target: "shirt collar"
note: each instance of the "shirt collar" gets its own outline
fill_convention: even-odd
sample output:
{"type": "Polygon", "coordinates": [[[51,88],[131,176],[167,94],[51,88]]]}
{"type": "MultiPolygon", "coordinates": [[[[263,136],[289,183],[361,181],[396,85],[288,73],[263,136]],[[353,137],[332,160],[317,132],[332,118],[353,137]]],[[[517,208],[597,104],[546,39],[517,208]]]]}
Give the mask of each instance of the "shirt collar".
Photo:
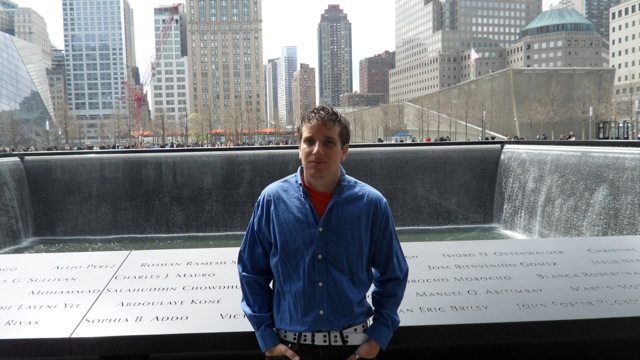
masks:
{"type": "MultiPolygon", "coordinates": [[[[335,192],[339,191],[347,185],[346,174],[346,172],[342,166],[341,164],[340,167],[340,173],[341,173],[339,181],[338,186],[334,191],[335,192]]],[[[303,171],[303,167],[299,165],[299,167],[296,174],[296,179],[298,186],[298,188],[302,191],[304,191],[304,186],[302,178],[303,171]]]]}

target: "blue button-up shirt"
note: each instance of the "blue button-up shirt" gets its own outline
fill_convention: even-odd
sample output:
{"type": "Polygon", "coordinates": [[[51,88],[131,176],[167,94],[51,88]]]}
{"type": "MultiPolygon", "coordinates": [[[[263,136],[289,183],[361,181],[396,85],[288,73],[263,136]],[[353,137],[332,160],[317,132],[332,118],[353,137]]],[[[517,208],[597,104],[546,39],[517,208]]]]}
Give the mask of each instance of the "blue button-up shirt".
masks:
{"type": "Polygon", "coordinates": [[[408,266],[398,240],[391,212],[386,199],[374,188],[345,174],[342,168],[340,180],[322,218],[318,217],[302,181],[302,166],[297,173],[273,183],[265,188],[258,199],[239,252],[238,266],[243,296],[242,307],[256,333],[262,352],[280,342],[274,328],[297,332],[340,330],[363,322],[373,316],[372,323],[366,333],[384,349],[399,325],[398,309],[404,294],[408,273],[408,266]],[[365,299],[372,284],[371,304],[365,299]]]}

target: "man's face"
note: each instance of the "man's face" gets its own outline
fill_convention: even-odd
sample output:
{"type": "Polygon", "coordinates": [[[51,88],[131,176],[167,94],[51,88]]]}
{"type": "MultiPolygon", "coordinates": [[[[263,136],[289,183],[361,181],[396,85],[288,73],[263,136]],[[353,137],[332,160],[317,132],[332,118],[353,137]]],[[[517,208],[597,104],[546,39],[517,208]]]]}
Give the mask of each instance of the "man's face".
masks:
{"type": "Polygon", "coordinates": [[[301,141],[299,149],[299,155],[304,171],[304,178],[306,182],[316,190],[332,192],[339,181],[340,173],[340,163],[345,160],[348,149],[348,144],[341,146],[339,135],[339,127],[328,128],[320,122],[303,126],[301,130],[301,141]]]}

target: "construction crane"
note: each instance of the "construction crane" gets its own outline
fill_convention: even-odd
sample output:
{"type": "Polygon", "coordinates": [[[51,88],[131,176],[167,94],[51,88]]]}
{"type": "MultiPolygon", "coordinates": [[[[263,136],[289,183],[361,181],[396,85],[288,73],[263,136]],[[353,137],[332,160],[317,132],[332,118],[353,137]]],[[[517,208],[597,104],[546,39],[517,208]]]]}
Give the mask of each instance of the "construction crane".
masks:
{"type": "Polygon", "coordinates": [[[159,61],[173,25],[173,20],[179,9],[180,4],[173,4],[170,12],[164,21],[161,31],[159,40],[156,42],[155,53],[150,62],[141,81],[140,86],[138,87],[131,86],[126,80],[122,80],[122,83],[125,87],[130,97],[122,97],[117,99],[131,102],[134,106],[134,117],[136,121],[140,120],[143,105],[147,102],[147,91],[150,87],[155,77],[157,65],[159,61]]]}

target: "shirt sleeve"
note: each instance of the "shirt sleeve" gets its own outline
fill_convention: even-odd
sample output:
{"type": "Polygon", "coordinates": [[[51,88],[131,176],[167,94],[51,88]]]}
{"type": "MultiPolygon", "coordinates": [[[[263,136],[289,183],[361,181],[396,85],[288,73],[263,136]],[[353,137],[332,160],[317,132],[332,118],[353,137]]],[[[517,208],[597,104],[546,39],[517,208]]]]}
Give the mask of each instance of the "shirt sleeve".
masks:
{"type": "Polygon", "coordinates": [[[263,196],[257,202],[239,251],[238,260],[238,269],[242,295],[241,305],[243,310],[254,330],[260,347],[263,352],[272,346],[277,345],[280,341],[274,329],[272,300],[273,296],[273,291],[270,285],[273,279],[273,275],[270,266],[270,243],[265,234],[261,229],[265,229],[265,209],[263,196]]]}
{"type": "Polygon", "coordinates": [[[389,207],[385,199],[382,209],[382,214],[377,231],[372,257],[372,266],[374,273],[373,289],[371,294],[374,311],[373,322],[366,333],[385,350],[393,334],[399,326],[400,321],[398,313],[398,309],[403,299],[408,277],[408,266],[397,235],[389,207]]]}

